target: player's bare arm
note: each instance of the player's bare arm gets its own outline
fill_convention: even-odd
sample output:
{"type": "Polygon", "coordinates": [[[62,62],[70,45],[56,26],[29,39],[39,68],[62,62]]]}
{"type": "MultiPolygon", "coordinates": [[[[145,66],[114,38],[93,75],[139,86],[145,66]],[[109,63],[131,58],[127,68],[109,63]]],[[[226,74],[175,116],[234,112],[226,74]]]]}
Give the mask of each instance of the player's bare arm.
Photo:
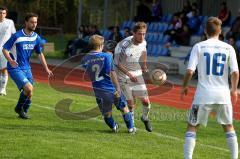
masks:
{"type": "Polygon", "coordinates": [[[234,105],[237,101],[238,94],[237,91],[237,87],[239,80],[239,73],[240,72],[236,71],[232,73],[231,76],[231,90],[232,102],[234,105]]]}
{"type": "Polygon", "coordinates": [[[111,71],[110,74],[111,81],[112,81],[115,87],[116,91],[115,93],[116,97],[120,97],[121,91],[120,86],[118,81],[117,76],[115,71],[111,71]]]}
{"type": "Polygon", "coordinates": [[[137,82],[137,77],[130,73],[122,64],[118,63],[117,68],[118,66],[119,70],[128,76],[132,82],[137,82]]]}
{"type": "Polygon", "coordinates": [[[2,51],[4,55],[12,67],[17,67],[18,65],[18,63],[14,60],[12,59],[10,55],[8,50],[4,49],[2,51]]]}
{"type": "Polygon", "coordinates": [[[181,95],[181,99],[184,99],[182,98],[188,94],[188,84],[191,79],[194,72],[194,71],[188,69],[184,77],[184,78],[182,86],[181,95]]]}
{"type": "Polygon", "coordinates": [[[44,56],[43,53],[42,53],[38,55],[38,58],[43,66],[45,70],[48,74],[49,77],[53,76],[53,73],[52,72],[48,67],[44,56]]]}
{"type": "Polygon", "coordinates": [[[141,65],[142,68],[143,73],[144,72],[148,72],[147,63],[147,53],[145,50],[142,54],[141,59],[140,57],[140,62],[142,62],[142,67],[141,65]]]}

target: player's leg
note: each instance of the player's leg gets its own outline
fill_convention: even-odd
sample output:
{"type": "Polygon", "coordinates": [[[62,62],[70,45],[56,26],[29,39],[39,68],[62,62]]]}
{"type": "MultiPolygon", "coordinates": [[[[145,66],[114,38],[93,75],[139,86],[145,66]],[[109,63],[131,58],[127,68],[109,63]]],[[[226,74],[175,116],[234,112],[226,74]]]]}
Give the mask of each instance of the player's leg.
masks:
{"type": "Polygon", "coordinates": [[[148,117],[149,115],[150,108],[151,106],[150,101],[148,97],[148,96],[144,97],[139,99],[141,100],[143,107],[141,121],[144,123],[145,127],[148,132],[152,132],[152,127],[148,117]]]}
{"type": "Polygon", "coordinates": [[[119,128],[118,124],[114,121],[112,114],[112,111],[110,111],[103,114],[103,115],[105,123],[114,131],[112,132],[118,132],[118,128],[119,128]]]}
{"type": "Polygon", "coordinates": [[[146,88],[145,82],[142,76],[138,76],[137,79],[138,77],[138,83],[135,83],[134,87],[133,85],[133,96],[134,96],[140,99],[143,107],[142,108],[142,115],[141,120],[144,124],[146,129],[148,132],[152,132],[152,127],[149,120],[148,116],[150,111],[150,107],[151,107],[149,98],[148,97],[147,86],[146,88]]]}
{"type": "Polygon", "coordinates": [[[199,125],[193,126],[190,124],[188,124],[187,130],[185,136],[184,151],[184,159],[192,159],[193,153],[195,147],[196,141],[196,132],[199,125]]]}
{"type": "Polygon", "coordinates": [[[209,107],[209,105],[200,105],[192,104],[192,106],[189,112],[188,119],[188,125],[187,130],[185,135],[184,152],[184,159],[192,159],[193,153],[195,147],[196,141],[196,131],[200,124],[204,126],[208,125],[207,124],[209,114],[212,110],[212,107],[209,107]]]}
{"type": "Polygon", "coordinates": [[[117,108],[117,109],[121,111],[122,113],[123,118],[129,133],[135,133],[136,131],[136,127],[135,129],[134,124],[132,114],[129,110],[125,97],[124,98],[123,93],[121,96],[117,98],[118,97],[115,97],[114,104],[117,108]]]}
{"type": "Polygon", "coordinates": [[[34,81],[33,83],[33,78],[31,70],[30,69],[28,70],[24,70],[25,75],[30,83],[29,84],[31,85],[27,85],[25,93],[25,95],[29,96],[28,97],[25,101],[25,104],[23,105],[23,109],[25,113],[27,113],[30,107],[31,103],[31,99],[33,92],[33,85],[34,81]]]}
{"type": "Polygon", "coordinates": [[[121,89],[123,94],[126,99],[129,111],[130,111],[132,118],[134,124],[134,110],[136,106],[135,107],[135,102],[132,92],[132,86],[130,84],[122,82],[120,82],[121,89]]]}
{"type": "Polygon", "coordinates": [[[7,66],[7,61],[3,54],[2,53],[0,49],[0,95],[6,95],[6,88],[8,80],[8,73],[6,68],[7,66]]]}
{"type": "Polygon", "coordinates": [[[234,127],[232,123],[232,114],[233,116],[232,109],[232,105],[218,105],[217,116],[218,121],[222,126],[226,135],[226,139],[228,146],[229,149],[231,153],[231,158],[233,159],[237,159],[238,157],[238,146],[237,135],[236,135],[234,127]]]}
{"type": "Polygon", "coordinates": [[[231,153],[231,158],[233,159],[237,159],[238,157],[238,145],[237,136],[235,132],[235,130],[232,124],[227,124],[229,125],[222,125],[223,128],[226,134],[226,139],[228,147],[231,153]]]}
{"type": "Polygon", "coordinates": [[[115,132],[117,131],[118,127],[117,123],[114,120],[112,114],[112,107],[114,94],[112,93],[101,91],[95,91],[96,99],[96,101],[101,112],[103,116],[105,123],[115,132]]]}
{"type": "Polygon", "coordinates": [[[25,112],[24,111],[24,105],[28,105],[28,107],[30,106],[33,87],[31,83],[26,76],[26,75],[23,70],[17,69],[12,69],[14,70],[9,70],[9,73],[11,77],[17,86],[20,91],[21,91],[20,94],[18,102],[15,108],[15,112],[18,113],[20,118],[27,119],[29,118],[25,112]]]}

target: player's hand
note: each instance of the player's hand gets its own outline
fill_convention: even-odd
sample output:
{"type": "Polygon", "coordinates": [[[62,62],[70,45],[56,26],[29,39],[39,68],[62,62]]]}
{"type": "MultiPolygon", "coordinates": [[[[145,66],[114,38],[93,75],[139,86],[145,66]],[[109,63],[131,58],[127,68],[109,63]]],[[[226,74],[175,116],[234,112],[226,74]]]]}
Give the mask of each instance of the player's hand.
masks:
{"type": "Polygon", "coordinates": [[[121,95],[121,91],[120,90],[116,90],[114,94],[116,98],[119,98],[121,95]]]}
{"type": "Polygon", "coordinates": [[[133,75],[130,73],[128,74],[130,75],[128,75],[131,81],[134,82],[138,82],[137,77],[133,75]]]}
{"type": "Polygon", "coordinates": [[[13,60],[9,61],[9,62],[11,66],[11,67],[15,68],[18,67],[18,63],[14,60],[13,60]]]}
{"type": "Polygon", "coordinates": [[[231,90],[231,92],[232,104],[236,104],[237,102],[238,97],[238,93],[237,90],[231,90]]]}
{"type": "Polygon", "coordinates": [[[148,66],[143,66],[142,68],[142,72],[145,73],[149,72],[149,71],[147,67],[148,66]]]}
{"type": "Polygon", "coordinates": [[[188,87],[182,87],[181,94],[181,100],[184,100],[184,95],[185,97],[188,93],[188,87]]]}
{"type": "Polygon", "coordinates": [[[53,74],[51,70],[47,69],[46,71],[48,74],[48,78],[52,77],[53,75],[53,74]]]}

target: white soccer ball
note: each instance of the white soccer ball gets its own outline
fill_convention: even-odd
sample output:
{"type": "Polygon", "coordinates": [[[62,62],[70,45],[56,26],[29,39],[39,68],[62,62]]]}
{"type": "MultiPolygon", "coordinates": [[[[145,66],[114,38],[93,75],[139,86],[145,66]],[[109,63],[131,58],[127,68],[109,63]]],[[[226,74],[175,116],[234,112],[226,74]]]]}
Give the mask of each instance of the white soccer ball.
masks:
{"type": "Polygon", "coordinates": [[[150,74],[150,78],[152,83],[158,85],[162,85],[166,82],[167,78],[167,76],[165,72],[163,70],[159,69],[155,69],[151,71],[150,74]]]}

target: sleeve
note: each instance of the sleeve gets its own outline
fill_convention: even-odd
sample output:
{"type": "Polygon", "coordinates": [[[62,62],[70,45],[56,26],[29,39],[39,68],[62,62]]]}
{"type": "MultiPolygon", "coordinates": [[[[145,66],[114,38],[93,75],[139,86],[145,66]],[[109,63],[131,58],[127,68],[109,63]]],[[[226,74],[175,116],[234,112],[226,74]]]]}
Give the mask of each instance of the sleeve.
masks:
{"type": "Polygon", "coordinates": [[[119,64],[120,57],[121,51],[120,43],[119,42],[115,48],[114,55],[114,64],[117,65],[119,64]]]}
{"type": "Polygon", "coordinates": [[[144,50],[147,54],[147,43],[145,39],[144,42],[144,49],[143,52],[144,50]]]}
{"type": "Polygon", "coordinates": [[[3,46],[3,48],[9,51],[12,49],[15,42],[17,38],[15,34],[13,34],[3,46]]]}
{"type": "Polygon", "coordinates": [[[11,26],[11,32],[13,35],[16,31],[15,26],[13,21],[11,21],[12,25],[11,26]]]}
{"type": "Polygon", "coordinates": [[[87,68],[87,64],[86,60],[87,62],[86,58],[87,60],[87,55],[83,57],[80,62],[80,68],[84,70],[88,69],[87,68]]]}
{"type": "Polygon", "coordinates": [[[111,54],[110,54],[106,56],[105,59],[105,70],[108,75],[110,72],[115,70],[113,63],[113,58],[111,54]]]}
{"type": "Polygon", "coordinates": [[[233,47],[230,48],[230,54],[229,59],[228,63],[229,61],[229,65],[231,73],[234,72],[239,71],[237,60],[236,55],[236,53],[233,47]]]}
{"type": "Polygon", "coordinates": [[[198,54],[199,50],[198,49],[198,45],[194,45],[194,48],[193,46],[192,50],[190,54],[190,57],[187,69],[194,71],[195,71],[198,64],[198,54]]]}
{"type": "Polygon", "coordinates": [[[42,50],[41,39],[39,35],[37,35],[36,44],[34,48],[34,50],[35,50],[37,54],[41,54],[42,52],[42,50]]]}

